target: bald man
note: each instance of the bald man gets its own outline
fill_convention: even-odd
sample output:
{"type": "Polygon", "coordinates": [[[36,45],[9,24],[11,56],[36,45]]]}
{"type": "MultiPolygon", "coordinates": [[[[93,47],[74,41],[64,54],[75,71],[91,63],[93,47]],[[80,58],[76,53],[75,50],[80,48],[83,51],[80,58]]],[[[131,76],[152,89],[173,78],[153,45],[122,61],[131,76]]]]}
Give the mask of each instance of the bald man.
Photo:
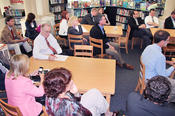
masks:
{"type": "Polygon", "coordinates": [[[34,41],[33,56],[34,58],[39,59],[43,59],[54,60],[56,58],[55,54],[61,54],[62,52],[62,50],[60,46],[54,36],[50,33],[51,29],[51,26],[48,24],[42,24],[41,28],[41,32],[40,33],[36,38],[34,41]]]}

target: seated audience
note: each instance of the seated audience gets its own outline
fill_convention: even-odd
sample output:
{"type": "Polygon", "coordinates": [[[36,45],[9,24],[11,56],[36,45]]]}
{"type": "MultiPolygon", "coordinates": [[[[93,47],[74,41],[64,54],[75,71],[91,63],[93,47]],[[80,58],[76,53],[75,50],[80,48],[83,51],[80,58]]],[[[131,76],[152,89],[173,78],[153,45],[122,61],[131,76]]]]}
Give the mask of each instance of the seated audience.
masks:
{"type": "Polygon", "coordinates": [[[83,17],[82,22],[81,20],[81,24],[85,24],[94,25],[95,24],[94,17],[98,14],[98,10],[96,8],[92,8],[91,11],[92,12],[83,17]]]}
{"type": "Polygon", "coordinates": [[[62,53],[62,50],[54,36],[50,33],[51,29],[51,26],[50,25],[45,23],[46,24],[42,24],[41,28],[41,32],[40,33],[36,38],[34,41],[33,56],[34,58],[41,59],[46,59],[53,60],[57,57],[53,54],[58,54],[62,53]]]}
{"type": "Polygon", "coordinates": [[[145,26],[144,22],[139,15],[139,12],[137,11],[133,11],[131,14],[131,16],[128,21],[129,26],[131,27],[130,35],[130,39],[133,37],[139,37],[141,40],[142,38],[145,44],[145,46],[149,45],[151,43],[151,39],[149,38],[153,35],[146,29],[146,24],[145,26]]]}
{"type": "Polygon", "coordinates": [[[106,24],[109,25],[110,25],[110,22],[108,18],[107,14],[104,13],[104,7],[103,9],[102,7],[98,9],[98,13],[103,14],[104,14],[104,15],[106,19],[106,24]]]}
{"type": "MultiPolygon", "coordinates": [[[[125,62],[122,58],[120,52],[119,54],[119,49],[120,49],[118,44],[113,42],[109,42],[108,38],[107,38],[105,33],[104,26],[106,24],[106,20],[104,15],[100,14],[98,14],[95,18],[95,20],[96,24],[92,27],[90,31],[90,35],[92,38],[101,39],[103,40],[103,47],[104,53],[108,54],[112,56],[117,60],[117,65],[118,63],[120,67],[124,67],[128,69],[133,70],[134,68],[134,67],[130,65],[125,63],[125,62]]],[[[102,52],[101,51],[99,48],[95,48],[94,46],[94,54],[98,54],[102,52]]]]}
{"type": "Polygon", "coordinates": [[[175,105],[167,102],[167,100],[170,94],[171,90],[171,84],[166,77],[160,76],[156,76],[154,77],[153,77],[149,80],[148,81],[145,89],[143,95],[138,94],[140,93],[133,92],[129,94],[127,102],[127,115],[130,116],[173,116],[175,113],[175,105]]]}
{"type": "Polygon", "coordinates": [[[169,17],[165,19],[164,26],[165,29],[175,29],[175,10],[171,12],[171,16],[169,16],[169,17]]]}
{"type": "Polygon", "coordinates": [[[55,68],[57,69],[53,69],[50,71],[45,75],[45,79],[43,83],[44,87],[44,90],[46,94],[46,100],[45,104],[46,110],[49,116],[99,116],[103,113],[107,113],[110,114],[109,110],[108,112],[109,105],[102,94],[96,89],[92,89],[87,92],[80,97],[76,86],[72,80],[72,75],[70,71],[64,68],[55,68]]]}
{"type": "Polygon", "coordinates": [[[162,47],[166,47],[169,41],[170,35],[168,32],[162,30],[158,30],[154,35],[154,37],[155,43],[146,47],[141,56],[141,59],[143,63],[145,66],[145,79],[147,80],[155,76],[160,75],[166,77],[171,82],[172,86],[172,90],[170,95],[171,100],[175,95],[175,80],[170,78],[168,78],[174,70],[175,69],[175,65],[173,61],[166,61],[166,58],[162,52],[162,47]],[[170,65],[172,66],[167,69],[166,68],[166,63],[170,65]]]}
{"type": "MultiPolygon", "coordinates": [[[[39,103],[35,101],[35,97],[39,97],[44,95],[44,91],[43,86],[42,84],[39,86],[39,88],[34,85],[29,77],[29,75],[27,74],[29,70],[29,58],[25,55],[15,55],[11,58],[10,63],[10,68],[9,72],[6,73],[5,82],[5,87],[8,99],[8,104],[19,107],[20,111],[22,112],[23,116],[38,116],[42,111],[42,105],[39,103]]],[[[44,77],[42,75],[41,78],[41,84],[43,81],[44,77]]]]}
{"type": "MultiPolygon", "coordinates": [[[[82,27],[81,26],[79,22],[78,23],[78,18],[75,16],[73,16],[69,19],[68,24],[68,34],[77,35],[82,35],[83,33],[82,27]]],[[[84,42],[83,43],[87,42],[87,41],[84,37],[83,40],[84,42]]],[[[79,38],[72,38],[76,40],[79,39],[81,38],[79,38]]],[[[71,44],[72,48],[73,48],[73,46],[75,45],[71,44]]]]}
{"type": "Polygon", "coordinates": [[[33,13],[29,13],[26,20],[25,24],[26,28],[26,31],[25,36],[28,37],[33,40],[38,36],[39,32],[37,32],[37,25],[35,19],[35,15],[33,13]]]}
{"type": "Polygon", "coordinates": [[[9,50],[15,50],[15,54],[21,54],[20,46],[23,45],[24,48],[27,53],[31,52],[32,50],[31,46],[27,43],[27,39],[28,41],[27,37],[25,40],[21,35],[18,34],[14,25],[15,21],[14,23],[14,17],[10,16],[6,17],[5,21],[6,25],[3,29],[1,35],[1,42],[5,44],[7,44],[9,50]]]}
{"type": "Polygon", "coordinates": [[[146,28],[155,28],[159,27],[159,21],[157,17],[155,15],[155,9],[151,9],[149,13],[149,16],[146,16],[145,19],[146,28]]]}
{"type": "Polygon", "coordinates": [[[9,65],[9,60],[2,54],[0,54],[0,90],[5,90],[5,75],[7,71],[8,71],[10,66],[9,65]]]}
{"type": "Polygon", "coordinates": [[[62,38],[66,38],[67,39],[68,23],[69,17],[69,13],[66,11],[62,11],[61,16],[62,18],[60,22],[59,29],[59,36],[62,38]]]}
{"type": "Polygon", "coordinates": [[[166,47],[166,45],[167,45],[169,41],[170,35],[168,32],[161,30],[157,31],[154,35],[154,37],[155,43],[146,47],[143,52],[141,56],[141,59],[143,63],[145,66],[145,79],[150,79],[150,78],[155,76],[157,75],[161,75],[166,77],[170,76],[170,75],[174,70],[174,68],[175,66],[173,61],[166,61],[166,58],[162,52],[162,47],[166,47]],[[170,68],[166,69],[166,63],[169,63],[167,64],[172,65],[170,68]]]}

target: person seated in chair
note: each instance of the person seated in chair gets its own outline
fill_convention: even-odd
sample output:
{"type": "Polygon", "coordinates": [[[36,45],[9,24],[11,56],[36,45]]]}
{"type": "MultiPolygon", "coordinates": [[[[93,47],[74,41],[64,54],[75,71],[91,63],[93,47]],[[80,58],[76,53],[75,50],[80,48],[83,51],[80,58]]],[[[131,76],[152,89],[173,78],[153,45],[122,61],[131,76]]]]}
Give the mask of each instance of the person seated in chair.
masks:
{"type": "Polygon", "coordinates": [[[25,36],[28,37],[32,40],[33,40],[38,36],[39,32],[37,30],[37,25],[35,19],[35,15],[33,13],[29,13],[26,20],[25,24],[26,28],[26,31],[25,36]]]}
{"type": "Polygon", "coordinates": [[[170,15],[169,17],[165,19],[164,28],[167,29],[175,29],[175,11],[174,9],[171,13],[171,17],[170,15]]]}
{"type": "MultiPolygon", "coordinates": [[[[83,33],[82,27],[81,26],[79,22],[78,23],[78,18],[75,16],[73,16],[69,19],[68,24],[68,34],[77,35],[82,35],[83,33]]],[[[87,39],[83,38],[81,38],[83,41],[83,43],[87,43],[87,39]]],[[[79,40],[80,40],[80,38],[74,38],[72,39],[79,40]]],[[[71,46],[73,49],[73,45],[74,45],[72,42],[71,46]]]]}
{"type": "Polygon", "coordinates": [[[98,10],[96,8],[92,8],[91,11],[92,12],[83,17],[83,20],[82,18],[81,24],[85,24],[94,25],[95,23],[94,17],[98,14],[98,10]]]}
{"type": "Polygon", "coordinates": [[[157,76],[153,77],[147,82],[146,87],[144,90],[143,95],[138,94],[140,93],[134,92],[130,93],[127,100],[127,115],[130,116],[173,116],[175,113],[175,105],[167,102],[169,96],[171,92],[171,84],[167,78],[162,76],[157,76]]]}
{"type": "Polygon", "coordinates": [[[50,33],[51,29],[51,26],[49,24],[45,23],[43,25],[42,23],[41,30],[40,34],[36,37],[36,39],[34,41],[33,56],[34,58],[41,59],[55,60],[56,58],[55,54],[61,54],[62,52],[62,50],[54,36],[50,33]]]}
{"type": "Polygon", "coordinates": [[[139,15],[139,12],[137,11],[132,11],[131,13],[131,17],[129,18],[128,23],[131,28],[130,34],[129,38],[132,39],[132,37],[137,37],[141,39],[142,39],[145,45],[146,46],[150,44],[151,44],[151,39],[149,38],[153,35],[146,29],[146,24],[145,26],[144,22],[139,15]]]}
{"type": "Polygon", "coordinates": [[[157,17],[155,15],[155,9],[151,9],[149,12],[149,16],[146,16],[145,19],[146,28],[158,28],[159,26],[159,21],[157,17]]]}
{"type": "MultiPolygon", "coordinates": [[[[119,46],[118,44],[113,42],[109,42],[108,38],[107,38],[105,33],[104,26],[106,23],[106,19],[104,15],[103,14],[99,14],[93,19],[95,19],[95,23],[97,23],[91,28],[90,33],[90,35],[92,38],[101,39],[103,40],[103,47],[104,53],[106,53],[112,56],[116,59],[118,64],[119,64],[120,67],[124,67],[128,69],[133,70],[134,68],[133,66],[126,63],[125,62],[122,58],[120,53],[119,50],[119,46]]],[[[101,50],[97,48],[94,48],[94,54],[99,54],[101,50]]]]}
{"type": "Polygon", "coordinates": [[[22,45],[27,53],[30,53],[32,50],[31,46],[29,45],[27,41],[29,39],[27,38],[24,39],[21,35],[18,34],[14,25],[15,24],[14,17],[10,16],[9,16],[7,17],[6,17],[5,21],[6,25],[3,29],[1,35],[1,42],[5,44],[7,44],[9,50],[15,50],[15,54],[21,54],[20,46],[22,45]]]}

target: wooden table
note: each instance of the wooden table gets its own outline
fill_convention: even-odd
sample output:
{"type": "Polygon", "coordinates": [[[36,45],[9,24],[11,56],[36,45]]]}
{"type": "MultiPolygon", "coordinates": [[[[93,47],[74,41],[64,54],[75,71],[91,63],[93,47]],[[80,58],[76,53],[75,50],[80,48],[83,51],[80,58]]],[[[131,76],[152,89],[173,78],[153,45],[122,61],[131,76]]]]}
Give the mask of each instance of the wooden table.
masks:
{"type": "Polygon", "coordinates": [[[34,59],[32,56],[30,59],[30,73],[34,71],[35,70],[39,69],[39,67],[43,67],[45,69],[52,69],[58,67],[63,67],[69,69],[72,73],[72,78],[77,86],[80,92],[84,92],[89,90],[93,88],[96,88],[102,92],[104,96],[106,96],[107,101],[110,103],[110,95],[115,93],[115,76],[116,64],[115,60],[107,59],[90,58],[74,57],[67,57],[69,58],[65,61],[56,61],[40,60],[34,59]]]}
{"type": "Polygon", "coordinates": [[[159,30],[163,30],[169,32],[171,37],[175,37],[175,29],[166,29],[154,28],[150,28],[150,29],[152,33],[153,36],[155,33],[156,32],[159,30]]]}
{"type": "MultiPolygon", "coordinates": [[[[122,26],[104,26],[105,34],[106,32],[107,37],[121,37],[119,36],[123,35],[122,26]]],[[[88,25],[82,24],[83,28],[84,28],[88,31],[87,32],[83,32],[83,35],[89,35],[91,29],[93,25],[88,25]]]]}

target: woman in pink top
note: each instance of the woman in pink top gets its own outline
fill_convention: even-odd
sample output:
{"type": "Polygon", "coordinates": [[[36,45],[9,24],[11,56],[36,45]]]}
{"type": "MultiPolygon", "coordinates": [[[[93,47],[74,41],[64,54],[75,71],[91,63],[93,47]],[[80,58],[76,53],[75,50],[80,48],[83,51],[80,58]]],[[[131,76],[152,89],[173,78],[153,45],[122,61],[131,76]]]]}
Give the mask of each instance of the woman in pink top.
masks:
{"type": "MultiPolygon", "coordinates": [[[[7,72],[5,80],[5,86],[7,94],[8,100],[8,104],[19,107],[20,111],[22,112],[23,116],[37,116],[41,113],[42,109],[42,105],[39,103],[35,101],[35,97],[43,96],[44,94],[44,92],[42,84],[37,88],[32,82],[27,74],[29,70],[29,58],[25,55],[16,55],[12,57],[10,63],[10,68],[9,72],[7,72]]],[[[43,82],[43,76],[41,76],[41,83],[43,82]]]]}

